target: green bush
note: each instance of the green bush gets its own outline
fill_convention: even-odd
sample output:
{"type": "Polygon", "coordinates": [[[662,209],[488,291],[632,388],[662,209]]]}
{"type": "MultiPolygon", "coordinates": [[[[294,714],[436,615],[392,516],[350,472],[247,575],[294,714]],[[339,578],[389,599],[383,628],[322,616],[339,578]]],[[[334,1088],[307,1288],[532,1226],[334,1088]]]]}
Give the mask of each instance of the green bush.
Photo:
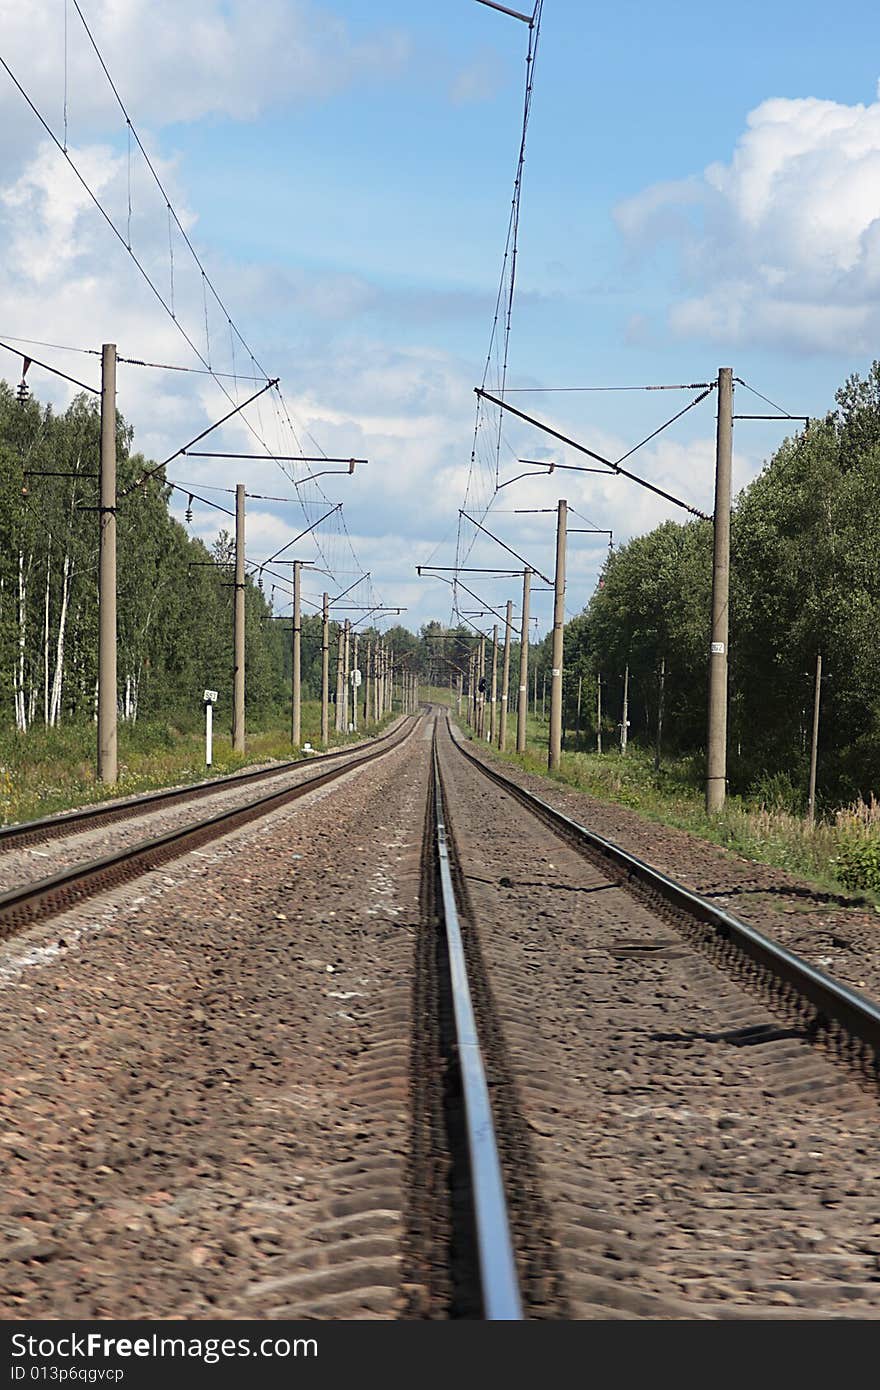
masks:
{"type": "Polygon", "coordinates": [[[880,892],[880,836],[867,834],[849,836],[842,841],[836,860],[836,874],[842,884],[853,890],[868,890],[880,892]]]}
{"type": "Polygon", "coordinates": [[[792,815],[803,815],[805,798],[802,788],[794,783],[789,771],[770,773],[765,772],[755,778],[748,790],[748,798],[773,811],[784,811],[792,815]]]}

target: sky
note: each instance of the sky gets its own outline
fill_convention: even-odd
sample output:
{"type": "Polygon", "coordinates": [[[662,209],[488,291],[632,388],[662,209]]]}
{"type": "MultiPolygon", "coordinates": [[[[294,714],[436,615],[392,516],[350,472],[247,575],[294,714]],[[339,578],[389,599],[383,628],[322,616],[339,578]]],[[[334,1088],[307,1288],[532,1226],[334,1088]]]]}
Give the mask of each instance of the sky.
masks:
{"type": "MultiPolygon", "coordinates": [[[[528,26],[472,0],[263,0],[258,13],[242,0],[78,0],[83,15],[168,199],[159,194],[71,0],[0,0],[0,55],[120,231],[116,237],[10,76],[0,67],[0,339],[56,344],[29,350],[82,381],[97,383],[102,342],[137,360],[199,369],[201,353],[217,376],[120,364],[118,404],[145,455],[164,459],[258,388],[244,378],[280,377],[281,394],[267,393],[202,444],[214,452],[358,457],[367,463],[293,487],[322,466],[288,461],[178,458],[167,476],[228,508],[235,483],[248,486],[247,557],[259,562],[342,501],[344,508],[288,552],[316,565],[303,584],[308,606],[368,575],[349,601],[403,609],[383,620],[411,627],[453,617],[449,572],[419,576],[417,565],[515,568],[505,551],[458,517],[464,505],[540,573],[553,573],[555,505],[564,496],[571,506],[566,613],[578,614],[593,594],[608,547],[687,513],[612,473],[542,472],[494,491],[523,470],[518,458],[588,465],[586,458],[508,414],[499,445],[495,412],[483,411],[475,445],[476,396],[487,360],[520,142],[528,26]],[[211,295],[166,204],[169,200],[219,297],[211,295]],[[170,310],[163,308],[125,248],[128,243],[170,310]]],[[[824,2],[777,0],[710,11],[687,0],[660,6],[623,0],[613,7],[545,0],[533,80],[507,375],[511,403],[606,457],[616,460],[700,393],[594,389],[712,382],[721,366],[793,415],[824,415],[847,376],[868,371],[880,338],[880,23],[875,4],[852,0],[844,23],[824,2]]],[[[712,512],[715,394],[629,458],[626,466],[692,506],[712,512]]],[[[747,485],[793,425],[741,421],[736,423],[734,487],[747,485]]],[[[473,575],[459,605],[484,630],[517,587],[511,575],[473,575]]],[[[77,389],[32,366],[31,391],[63,408],[77,389]]],[[[229,518],[196,500],[190,530],[210,542],[229,518]]],[[[551,596],[538,584],[533,606],[538,636],[551,622],[551,596]]],[[[755,414],[770,408],[739,384],[735,410],[755,414]]],[[[17,382],[21,363],[1,352],[5,378],[17,382]]],[[[174,512],[184,522],[187,494],[175,493],[174,512]]]]}

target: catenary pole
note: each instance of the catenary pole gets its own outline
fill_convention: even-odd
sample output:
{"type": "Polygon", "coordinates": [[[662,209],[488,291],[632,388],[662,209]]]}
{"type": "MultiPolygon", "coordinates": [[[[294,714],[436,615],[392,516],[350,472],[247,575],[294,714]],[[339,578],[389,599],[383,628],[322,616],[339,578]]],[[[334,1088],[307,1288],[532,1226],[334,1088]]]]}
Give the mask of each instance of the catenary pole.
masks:
{"type": "Polygon", "coordinates": [[[301,642],[302,636],[301,613],[301,561],[293,561],[293,629],[292,662],[292,743],[297,748],[301,742],[301,715],[302,711],[301,692],[301,642]]]}
{"type": "Polygon", "coordinates": [[[117,584],[116,561],[116,344],[104,344],[102,348],[102,382],[101,399],[99,531],[99,629],[97,759],[97,780],[110,784],[118,781],[117,713],[117,584]]]}
{"type": "Polygon", "coordinates": [[[552,649],[550,722],[548,758],[548,767],[551,771],[559,769],[561,757],[562,726],[563,663],[565,579],[567,526],[567,502],[561,499],[558,504],[557,523],[556,565],[554,591],[554,617],[552,649]]]}
{"type": "Polygon", "coordinates": [[[245,753],[245,484],[237,484],[236,489],[236,513],[233,639],[234,649],[233,692],[233,752],[245,753]]]}
{"type": "Polygon", "coordinates": [[[733,417],[733,368],[722,367],[718,375],[718,398],[712,603],[709,666],[709,692],[708,707],[706,808],[710,815],[723,809],[726,796],[729,596],[730,542],[733,417]]]}
{"type": "Polygon", "coordinates": [[[344,652],[343,675],[343,732],[349,733],[349,709],[351,686],[350,674],[351,660],[351,619],[346,619],[344,623],[344,652]]]}
{"type": "Polygon", "coordinates": [[[817,767],[818,743],[822,670],[822,658],[821,653],[817,653],[816,666],[810,770],[808,816],[811,824],[815,822],[817,767]]]}
{"type": "Polygon", "coordinates": [[[523,572],[523,582],[519,686],[519,696],[517,710],[517,736],[516,749],[518,754],[524,753],[526,749],[528,698],[529,619],[531,572],[527,567],[523,572]]]}
{"type": "Polygon", "coordinates": [[[497,731],[498,701],[498,628],[496,623],[493,627],[492,646],[492,666],[490,712],[490,727],[489,740],[493,745],[496,741],[497,731]]]}
{"type": "Polygon", "coordinates": [[[338,632],[336,674],[335,727],[336,732],[343,732],[343,698],[344,676],[345,646],[345,630],[343,622],[338,622],[338,632]]]}
{"type": "Polygon", "coordinates": [[[623,699],[622,716],[620,728],[620,747],[621,755],[626,755],[628,739],[629,716],[629,665],[627,664],[625,668],[623,695],[623,699]]]}
{"type": "Polygon", "coordinates": [[[322,676],[321,733],[322,745],[326,748],[329,743],[329,596],[325,591],[323,595],[322,614],[322,676]]]}
{"type": "Polygon", "coordinates": [[[498,739],[498,746],[501,751],[505,752],[508,713],[512,612],[512,601],[508,600],[506,605],[505,636],[503,653],[501,702],[499,716],[498,739]]]}
{"type": "Polygon", "coordinates": [[[351,687],[352,717],[353,728],[356,733],[358,729],[359,697],[359,689],[354,683],[354,672],[358,670],[359,646],[359,635],[356,631],[353,636],[352,689],[351,687]]]}
{"type": "Polygon", "coordinates": [[[664,655],[661,659],[661,664],[659,676],[658,691],[657,731],[655,757],[655,771],[659,771],[661,765],[663,724],[665,708],[666,659],[664,655]]]}

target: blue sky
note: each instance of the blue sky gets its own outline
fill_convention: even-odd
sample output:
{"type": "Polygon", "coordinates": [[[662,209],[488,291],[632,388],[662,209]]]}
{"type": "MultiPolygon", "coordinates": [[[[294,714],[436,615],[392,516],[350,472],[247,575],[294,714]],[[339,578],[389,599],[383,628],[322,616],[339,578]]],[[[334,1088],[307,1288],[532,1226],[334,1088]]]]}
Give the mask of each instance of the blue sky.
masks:
{"type": "MultiPolygon", "coordinates": [[[[295,423],[329,453],[371,459],[352,479],[324,479],[333,500],[342,500],[354,548],[383,600],[407,606],[407,625],[450,616],[446,592],[415,577],[416,562],[453,563],[456,513],[464,498],[474,425],[474,395],[486,354],[519,142],[526,27],[471,0],[415,4],[397,0],[265,0],[258,23],[242,1],[86,0],[83,6],[121,92],[230,311],[263,364],[280,377],[295,423]]],[[[880,25],[874,5],[852,3],[845,18],[814,1],[708,10],[695,4],[597,6],[545,0],[523,193],[518,290],[510,349],[510,385],[584,386],[709,380],[723,364],[796,413],[823,413],[843,378],[870,365],[880,329],[880,25]]],[[[192,364],[193,357],[70,177],[4,74],[0,73],[0,228],[9,251],[0,274],[0,332],[76,346],[113,339],[131,355],[192,364]]],[[[675,513],[619,482],[569,473],[564,486],[547,477],[498,494],[497,530],[546,569],[553,545],[547,518],[512,516],[510,506],[553,506],[561,494],[620,541],[675,513]]],[[[128,186],[125,132],[71,11],[67,60],[70,150],[123,220],[128,186]]],[[[210,380],[130,372],[120,377],[120,405],[149,453],[167,453],[224,411],[223,397],[210,380]]],[[[522,395],[516,401],[602,452],[621,453],[690,398],[653,394],[522,395]]],[[[0,50],[56,130],[62,123],[64,0],[0,1],[0,50]]],[[[630,464],[701,507],[711,499],[713,417],[711,399],[630,464]]],[[[153,189],[135,166],[133,244],[163,286],[169,277],[167,220],[153,189]]],[[[249,515],[248,550],[257,559],[303,526],[301,506],[259,503],[249,515]]],[[[741,424],[736,435],[736,482],[745,483],[784,434],[781,426],[741,424]]],[[[174,263],[179,320],[203,343],[200,280],[178,244],[174,263]]],[[[579,612],[595,587],[603,545],[573,540],[568,611],[579,612]]],[[[563,459],[537,432],[509,424],[501,475],[518,455],[563,459]]],[[[240,480],[235,466],[188,462],[185,482],[226,486],[240,480]]],[[[255,465],[246,480],[265,495],[291,490],[274,464],[255,465]]],[[[323,553],[340,569],[354,564],[344,536],[328,537],[323,553]]],[[[228,369],[222,330],[219,319],[210,327],[215,368],[228,369]]],[[[216,530],[216,515],[196,508],[195,528],[208,539],[216,530]]],[[[65,402],[64,388],[36,377],[34,388],[65,402]]],[[[242,427],[224,432],[225,448],[244,448],[242,427]]],[[[270,436],[273,411],[266,404],[254,427],[270,436]]],[[[471,563],[495,563],[490,544],[476,548],[471,563]]],[[[494,602],[507,596],[502,581],[485,589],[494,602]]],[[[550,608],[538,601],[543,632],[550,608]]]]}

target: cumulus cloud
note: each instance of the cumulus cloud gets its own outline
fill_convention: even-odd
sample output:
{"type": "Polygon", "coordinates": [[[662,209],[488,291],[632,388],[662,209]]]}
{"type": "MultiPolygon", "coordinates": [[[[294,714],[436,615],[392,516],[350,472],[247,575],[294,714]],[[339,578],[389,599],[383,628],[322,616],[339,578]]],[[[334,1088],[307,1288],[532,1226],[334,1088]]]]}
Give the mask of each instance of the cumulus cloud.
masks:
{"type": "Polygon", "coordinates": [[[699,177],[659,184],[622,203],[616,211],[618,224],[629,246],[639,254],[664,243],[677,248],[684,296],[670,309],[670,324],[681,336],[699,336],[733,344],[764,342],[802,350],[874,350],[880,324],[880,100],[851,106],[829,100],[773,98],[753,110],[729,162],[709,165],[699,177]]]}
{"type": "MultiPolygon", "coordinates": [[[[158,126],[215,115],[250,121],[272,105],[324,98],[357,79],[385,79],[406,64],[410,45],[402,31],[387,29],[356,39],[342,18],[306,0],[262,0],[258,14],[247,0],[122,0],[93,0],[83,11],[125,102],[139,123],[158,126]]],[[[62,132],[65,83],[65,29],[62,6],[55,0],[0,0],[0,14],[5,58],[57,134],[62,132]]],[[[119,124],[118,110],[75,10],[70,6],[67,30],[66,60],[69,131],[74,139],[88,139],[111,122],[119,124]]],[[[34,121],[4,75],[0,90],[0,128],[17,136],[34,121]]]]}

